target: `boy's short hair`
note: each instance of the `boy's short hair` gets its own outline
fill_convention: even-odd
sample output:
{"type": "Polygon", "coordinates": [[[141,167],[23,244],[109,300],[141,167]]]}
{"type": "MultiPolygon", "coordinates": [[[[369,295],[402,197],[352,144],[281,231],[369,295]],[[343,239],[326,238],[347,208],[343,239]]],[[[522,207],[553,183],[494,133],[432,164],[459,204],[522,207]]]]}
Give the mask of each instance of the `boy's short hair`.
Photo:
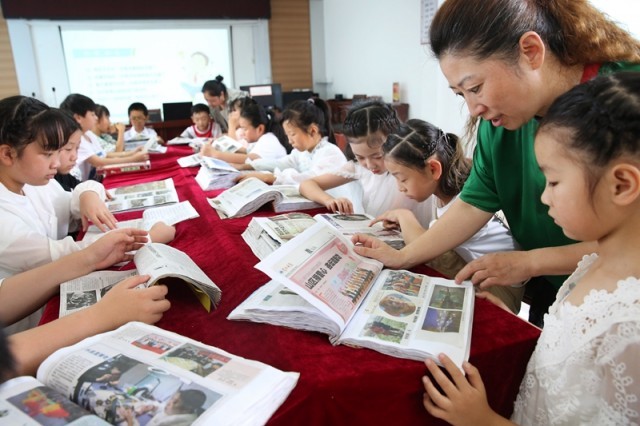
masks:
{"type": "Polygon", "coordinates": [[[210,114],[210,110],[208,106],[202,103],[198,103],[198,104],[193,105],[191,109],[191,115],[204,112],[208,114],[210,114]]]}
{"type": "Polygon", "coordinates": [[[144,115],[145,117],[149,115],[147,107],[142,103],[140,102],[133,102],[128,108],[128,115],[130,115],[132,111],[141,111],[144,115]]]}
{"type": "Polygon", "coordinates": [[[60,105],[60,109],[66,111],[72,115],[76,114],[84,117],[88,111],[95,111],[96,105],[92,99],[84,95],[80,94],[69,94],[60,105]]]}

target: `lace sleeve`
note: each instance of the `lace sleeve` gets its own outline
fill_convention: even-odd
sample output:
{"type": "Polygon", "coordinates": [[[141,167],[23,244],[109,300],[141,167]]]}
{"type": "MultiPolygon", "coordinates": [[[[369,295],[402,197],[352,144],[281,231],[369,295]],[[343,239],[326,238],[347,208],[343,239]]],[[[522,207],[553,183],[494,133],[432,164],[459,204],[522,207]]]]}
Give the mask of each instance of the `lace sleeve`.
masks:
{"type": "Polygon", "coordinates": [[[346,179],[357,180],[361,177],[357,172],[355,165],[355,162],[351,161],[347,161],[346,163],[339,168],[329,171],[328,173],[342,177],[346,179]]]}
{"type": "Polygon", "coordinates": [[[640,356],[640,320],[615,323],[608,333],[603,336],[601,344],[597,348],[597,361],[602,369],[603,375],[600,391],[600,408],[597,415],[590,424],[596,425],[613,424],[621,425],[632,424],[637,424],[640,417],[640,403],[638,397],[640,393],[640,370],[637,363],[640,356]]]}

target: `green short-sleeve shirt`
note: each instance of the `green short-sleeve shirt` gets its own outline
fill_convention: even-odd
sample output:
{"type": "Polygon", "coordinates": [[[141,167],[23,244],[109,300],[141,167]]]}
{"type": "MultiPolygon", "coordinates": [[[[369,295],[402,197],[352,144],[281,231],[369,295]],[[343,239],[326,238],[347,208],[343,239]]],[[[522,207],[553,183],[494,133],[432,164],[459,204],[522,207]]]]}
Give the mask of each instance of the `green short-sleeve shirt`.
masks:
{"type": "MultiPolygon", "coordinates": [[[[481,119],[477,135],[477,145],[474,152],[472,169],[460,195],[461,199],[467,203],[487,212],[503,211],[512,231],[513,236],[524,250],[567,245],[575,242],[565,236],[561,228],[555,224],[548,214],[548,207],[541,203],[540,198],[545,186],[545,178],[539,168],[534,151],[534,138],[538,123],[533,119],[515,131],[492,126],[490,122],[481,119]]],[[[608,63],[600,67],[598,74],[606,74],[618,71],[640,71],[640,64],[608,63]]],[[[548,276],[548,280],[559,287],[567,276],[548,276]]]]}

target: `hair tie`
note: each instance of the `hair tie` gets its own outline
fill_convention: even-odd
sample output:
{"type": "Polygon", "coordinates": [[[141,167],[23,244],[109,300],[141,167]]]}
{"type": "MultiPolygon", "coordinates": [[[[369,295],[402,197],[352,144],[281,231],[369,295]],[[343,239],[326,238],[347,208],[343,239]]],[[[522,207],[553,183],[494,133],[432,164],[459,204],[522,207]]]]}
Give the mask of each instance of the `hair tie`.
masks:
{"type": "Polygon", "coordinates": [[[312,98],[308,98],[307,102],[310,104],[315,105],[315,100],[312,98]]]}

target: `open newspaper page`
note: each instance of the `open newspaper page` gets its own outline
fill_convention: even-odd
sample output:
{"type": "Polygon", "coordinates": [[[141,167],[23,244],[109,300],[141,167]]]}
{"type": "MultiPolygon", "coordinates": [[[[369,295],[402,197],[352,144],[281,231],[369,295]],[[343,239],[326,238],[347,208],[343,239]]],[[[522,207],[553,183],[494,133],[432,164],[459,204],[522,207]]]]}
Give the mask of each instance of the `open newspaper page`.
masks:
{"type": "Polygon", "coordinates": [[[233,425],[247,425],[264,424],[285,400],[298,381],[299,374],[283,372],[265,364],[236,356],[222,350],[158,328],[140,323],[129,323],[114,331],[89,338],[73,346],[59,350],[44,361],[38,370],[37,379],[64,395],[69,395],[73,401],[112,424],[138,424],[142,426],[156,424],[233,425]]]}
{"type": "Polygon", "coordinates": [[[34,426],[49,425],[66,425],[85,426],[92,425],[101,426],[110,424],[77,405],[61,393],[44,385],[33,377],[24,376],[9,380],[0,386],[0,423],[8,425],[34,426]]]}
{"type": "Polygon", "coordinates": [[[168,245],[156,243],[151,243],[138,250],[134,256],[134,261],[140,274],[150,276],[149,283],[154,283],[166,277],[177,277],[184,280],[192,285],[192,288],[205,308],[209,311],[211,307],[209,301],[216,307],[219,303],[221,298],[221,291],[187,254],[168,245]]]}
{"type": "Polygon", "coordinates": [[[250,222],[242,237],[259,259],[263,259],[278,248],[283,244],[304,231],[315,223],[315,219],[309,215],[304,213],[289,213],[270,217],[254,217],[250,222]]]}
{"type": "Polygon", "coordinates": [[[331,320],[317,308],[289,288],[271,279],[268,283],[258,289],[248,298],[237,307],[229,314],[228,319],[233,320],[246,320],[254,322],[260,322],[303,330],[320,332],[329,335],[335,334],[336,330],[335,323],[331,320]]]}
{"type": "Polygon", "coordinates": [[[315,216],[316,220],[324,221],[339,231],[343,235],[350,239],[354,234],[363,234],[375,237],[383,241],[387,244],[398,250],[404,247],[404,240],[400,232],[394,229],[385,229],[381,223],[379,222],[370,227],[369,224],[375,217],[367,214],[344,214],[338,213],[328,214],[318,214],[315,216]]]}
{"type": "Polygon", "coordinates": [[[272,188],[279,191],[283,195],[282,199],[274,201],[273,206],[275,212],[281,212],[303,210],[317,208],[323,208],[323,205],[310,200],[299,193],[299,185],[272,185],[272,188]]]}
{"type": "Polygon", "coordinates": [[[131,276],[137,275],[137,270],[130,270],[126,271],[99,271],[65,282],[60,285],[60,300],[59,317],[63,317],[86,308],[96,303],[103,298],[108,291],[116,284],[125,279],[131,276]]]}
{"type": "Polygon", "coordinates": [[[255,178],[249,178],[242,181],[233,187],[225,191],[217,197],[208,199],[209,204],[215,209],[220,212],[222,216],[229,218],[245,216],[255,211],[265,204],[282,198],[282,194],[265,183],[255,178]]]}
{"type": "Polygon", "coordinates": [[[179,201],[173,180],[170,178],[160,181],[150,182],[110,189],[108,191],[113,198],[105,203],[111,212],[118,212],[130,210],[136,210],[159,205],[175,203],[179,201]]]}
{"type": "MultiPolygon", "coordinates": [[[[117,229],[132,228],[141,229],[149,231],[154,224],[161,221],[169,225],[174,225],[183,221],[199,217],[199,214],[188,200],[179,203],[145,209],[143,213],[142,219],[135,219],[116,222],[117,229]]],[[[90,225],[82,240],[92,242],[106,234],[94,225],[90,225]]]]}
{"type": "Polygon", "coordinates": [[[340,343],[366,347],[397,357],[420,360],[428,356],[436,360],[438,353],[445,353],[460,367],[463,361],[468,360],[470,345],[474,303],[474,290],[470,281],[459,285],[451,280],[417,274],[406,271],[384,270],[381,274],[365,300],[340,337],[340,343]]]}
{"type": "Polygon", "coordinates": [[[322,223],[317,223],[284,245],[255,266],[273,279],[285,285],[321,311],[336,325],[330,337],[334,343],[370,289],[375,279],[382,269],[382,263],[359,256],[353,250],[352,244],[336,230],[322,223]]]}
{"type": "Polygon", "coordinates": [[[224,135],[212,141],[212,147],[217,150],[222,152],[226,152],[233,153],[237,152],[239,149],[244,148],[243,144],[228,136],[224,135]]]}

